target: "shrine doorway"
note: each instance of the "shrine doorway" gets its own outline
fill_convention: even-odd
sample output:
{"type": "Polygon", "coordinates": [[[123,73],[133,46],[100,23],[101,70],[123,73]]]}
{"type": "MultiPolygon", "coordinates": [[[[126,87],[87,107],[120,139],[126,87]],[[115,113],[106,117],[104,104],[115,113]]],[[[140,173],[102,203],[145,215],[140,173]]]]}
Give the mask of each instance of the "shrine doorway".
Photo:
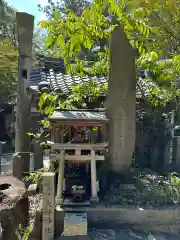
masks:
{"type": "Polygon", "coordinates": [[[66,161],[65,167],[64,186],[64,196],[66,197],[70,197],[71,195],[71,190],[73,185],[83,185],[85,189],[86,193],[85,196],[85,200],[89,200],[91,195],[91,181],[90,162],[88,161],[66,161]]]}

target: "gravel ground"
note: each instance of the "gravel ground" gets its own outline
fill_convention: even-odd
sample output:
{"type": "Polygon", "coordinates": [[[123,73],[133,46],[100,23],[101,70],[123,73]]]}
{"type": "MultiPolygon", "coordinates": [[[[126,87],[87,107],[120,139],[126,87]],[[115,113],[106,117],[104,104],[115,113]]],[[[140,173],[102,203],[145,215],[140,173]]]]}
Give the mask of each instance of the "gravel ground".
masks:
{"type": "Polygon", "coordinates": [[[162,234],[147,234],[133,231],[128,229],[126,230],[122,230],[104,229],[90,229],[89,232],[89,240],[139,240],[137,239],[142,240],[180,240],[180,235],[178,236],[173,236],[162,234]]]}
{"type": "Polygon", "coordinates": [[[175,237],[176,236],[172,236],[163,234],[153,234],[149,233],[149,234],[134,232],[128,229],[126,230],[122,230],[104,229],[89,229],[89,232],[87,237],[83,236],[72,237],[68,237],[58,238],[57,240],[63,239],[66,240],[178,240],[180,239],[180,235],[175,237]]]}

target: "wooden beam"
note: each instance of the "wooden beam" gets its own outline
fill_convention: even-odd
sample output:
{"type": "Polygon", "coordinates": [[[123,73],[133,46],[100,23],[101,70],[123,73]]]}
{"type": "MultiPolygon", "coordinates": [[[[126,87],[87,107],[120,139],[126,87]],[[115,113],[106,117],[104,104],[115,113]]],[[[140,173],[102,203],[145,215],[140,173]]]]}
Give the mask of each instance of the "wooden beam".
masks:
{"type": "MultiPolygon", "coordinates": [[[[92,160],[90,159],[93,158],[89,155],[65,155],[64,157],[66,161],[81,161],[85,162],[84,161],[88,162],[92,160]]],[[[104,161],[105,159],[104,155],[95,155],[95,160],[98,161],[104,161]]],[[[58,155],[54,154],[52,155],[51,156],[51,157],[58,160],[59,159],[58,155]]]]}
{"type": "Polygon", "coordinates": [[[50,120],[51,121],[51,125],[59,127],[62,125],[76,127],[86,127],[84,126],[88,127],[87,126],[91,127],[95,126],[94,127],[98,126],[102,126],[108,121],[101,122],[97,121],[87,122],[86,120],[84,121],[62,121],[64,122],[58,121],[54,121],[54,122],[50,120]]]}
{"type": "Polygon", "coordinates": [[[108,143],[104,143],[90,144],[83,143],[79,144],[65,143],[64,144],[51,142],[52,141],[47,141],[47,144],[55,150],[67,149],[71,150],[75,149],[90,150],[92,149],[97,150],[102,150],[107,147],[108,147],[108,143]]]}

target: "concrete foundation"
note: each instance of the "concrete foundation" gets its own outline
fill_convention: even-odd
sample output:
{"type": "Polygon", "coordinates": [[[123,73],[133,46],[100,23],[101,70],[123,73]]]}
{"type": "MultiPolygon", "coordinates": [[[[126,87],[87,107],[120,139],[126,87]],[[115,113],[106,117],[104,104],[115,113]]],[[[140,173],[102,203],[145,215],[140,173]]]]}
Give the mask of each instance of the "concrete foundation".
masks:
{"type": "MultiPolygon", "coordinates": [[[[130,208],[112,207],[98,207],[92,208],[75,209],[77,213],[78,211],[87,212],[88,223],[88,227],[99,228],[124,228],[128,229],[129,228],[136,231],[149,232],[157,232],[174,234],[178,234],[180,231],[180,208],[158,209],[159,210],[145,209],[134,208],[128,209],[130,208]]],[[[66,208],[65,211],[69,211],[66,208]]]]}

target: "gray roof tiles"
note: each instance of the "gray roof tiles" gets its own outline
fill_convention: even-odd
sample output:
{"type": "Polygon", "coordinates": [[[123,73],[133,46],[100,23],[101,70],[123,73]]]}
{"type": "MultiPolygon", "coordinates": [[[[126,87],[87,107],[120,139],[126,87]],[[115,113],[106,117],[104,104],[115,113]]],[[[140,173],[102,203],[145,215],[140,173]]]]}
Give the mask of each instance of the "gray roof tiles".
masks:
{"type": "Polygon", "coordinates": [[[65,111],[55,110],[51,117],[50,116],[50,120],[54,120],[69,121],[90,121],[94,122],[98,121],[104,122],[109,120],[106,117],[105,112],[87,111],[76,111],[72,110],[65,111]]]}
{"type": "Polygon", "coordinates": [[[29,88],[35,91],[38,91],[38,85],[43,82],[45,82],[50,85],[51,89],[54,91],[61,90],[63,94],[68,94],[71,90],[73,85],[75,84],[79,84],[88,82],[90,80],[96,81],[101,83],[105,83],[108,81],[104,78],[106,77],[90,77],[86,76],[80,77],[78,76],[68,75],[61,73],[57,73],[52,69],[49,70],[49,72],[46,72],[39,69],[32,69],[31,74],[29,85],[29,88]]]}
{"type": "MultiPolygon", "coordinates": [[[[73,85],[76,84],[80,84],[88,82],[90,80],[96,81],[103,84],[103,83],[107,83],[107,82],[106,78],[102,76],[102,77],[93,76],[93,77],[88,76],[84,76],[82,77],[64,74],[60,72],[58,73],[52,69],[48,71],[44,71],[41,69],[32,69],[31,74],[30,80],[29,85],[28,83],[30,89],[36,92],[39,92],[38,86],[43,83],[47,83],[50,87],[52,91],[60,91],[64,94],[67,95],[71,90],[73,85]]],[[[144,93],[145,96],[147,96],[149,92],[149,84],[154,85],[152,82],[147,81],[140,77],[138,81],[139,84],[144,93]]],[[[137,86],[137,93],[136,91],[137,98],[141,98],[142,94],[139,88],[137,86]]]]}

